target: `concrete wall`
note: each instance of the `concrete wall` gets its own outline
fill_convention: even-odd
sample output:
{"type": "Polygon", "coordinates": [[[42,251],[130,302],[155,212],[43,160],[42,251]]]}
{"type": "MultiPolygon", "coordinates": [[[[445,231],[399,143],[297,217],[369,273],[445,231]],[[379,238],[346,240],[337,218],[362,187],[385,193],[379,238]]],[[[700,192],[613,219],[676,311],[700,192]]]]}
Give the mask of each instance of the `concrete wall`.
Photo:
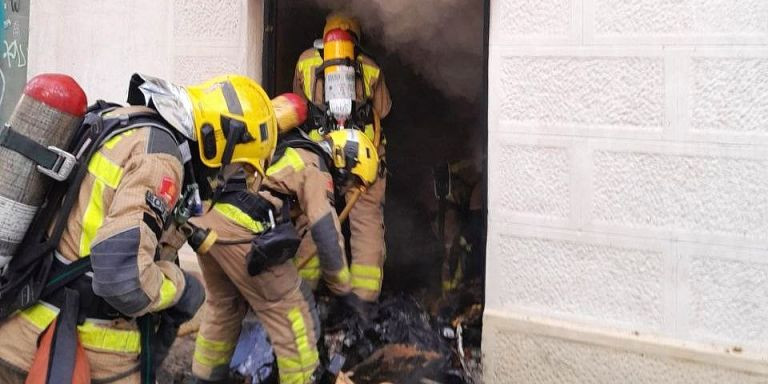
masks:
{"type": "Polygon", "coordinates": [[[768,0],[492,0],[489,101],[489,231],[486,326],[483,334],[487,383],[767,383],[768,341],[768,0]]]}
{"type": "Polygon", "coordinates": [[[122,102],[126,99],[128,82],[132,73],[141,72],[170,79],[181,84],[193,84],[216,75],[231,72],[245,74],[260,79],[262,15],[262,0],[178,0],[166,1],[144,0],[32,0],[30,23],[29,77],[42,72],[62,72],[72,75],[84,88],[91,102],[99,98],[122,102]]]}

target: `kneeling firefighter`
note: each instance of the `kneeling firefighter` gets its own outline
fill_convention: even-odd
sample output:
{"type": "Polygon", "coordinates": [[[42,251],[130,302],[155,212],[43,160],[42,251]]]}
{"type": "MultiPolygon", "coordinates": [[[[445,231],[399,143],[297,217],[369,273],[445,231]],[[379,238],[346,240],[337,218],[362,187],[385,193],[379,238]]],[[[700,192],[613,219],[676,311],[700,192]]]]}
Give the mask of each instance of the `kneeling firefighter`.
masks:
{"type": "MultiPolygon", "coordinates": [[[[63,159],[50,173],[62,180],[51,188],[45,205],[33,221],[40,228],[30,228],[20,248],[8,266],[1,289],[12,286],[22,286],[13,303],[0,302],[6,319],[0,324],[0,382],[9,383],[26,383],[155,383],[155,370],[167,353],[181,323],[190,319],[202,304],[205,294],[200,282],[175,264],[175,252],[187,239],[179,230],[192,212],[200,211],[200,195],[209,187],[205,177],[215,173],[215,169],[232,161],[247,162],[258,166],[273,153],[277,134],[269,115],[269,101],[256,82],[241,76],[222,76],[200,86],[184,88],[148,76],[134,75],[129,91],[130,108],[101,102],[91,107],[67,149],[56,153],[63,159]],[[25,265],[34,265],[36,273],[25,279],[25,265]],[[65,166],[74,170],[65,176],[65,166]]],[[[17,139],[36,151],[11,143],[10,148],[39,163],[44,159],[32,140],[17,139]]]]}
{"type": "MultiPolygon", "coordinates": [[[[192,246],[196,249],[208,292],[206,314],[197,337],[192,370],[200,383],[224,383],[227,379],[230,361],[240,333],[241,323],[250,306],[269,334],[276,356],[280,383],[313,383],[320,375],[317,341],[320,335],[317,310],[310,287],[302,280],[292,259],[302,237],[311,237],[317,245],[320,268],[331,291],[351,310],[360,312],[363,302],[351,291],[350,276],[344,252],[344,240],[334,205],[335,185],[343,192],[358,183],[368,187],[377,177],[378,157],[374,146],[361,132],[354,130],[334,131],[319,143],[312,141],[300,130],[296,129],[281,136],[272,165],[266,171],[266,177],[262,183],[250,183],[242,172],[240,181],[231,176],[222,194],[207,214],[191,221],[204,232],[192,246]]],[[[300,99],[294,98],[294,105],[304,106],[300,99]]]]}

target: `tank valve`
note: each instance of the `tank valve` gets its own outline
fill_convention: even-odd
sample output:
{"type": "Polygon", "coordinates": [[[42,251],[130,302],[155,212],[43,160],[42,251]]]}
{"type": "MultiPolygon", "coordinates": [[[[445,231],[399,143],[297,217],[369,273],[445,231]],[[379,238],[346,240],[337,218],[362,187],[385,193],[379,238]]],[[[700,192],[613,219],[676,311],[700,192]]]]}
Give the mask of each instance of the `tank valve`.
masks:
{"type": "Polygon", "coordinates": [[[201,255],[205,254],[209,251],[211,247],[216,241],[218,237],[217,233],[209,229],[195,227],[192,232],[188,238],[188,242],[191,247],[196,253],[201,255]]]}

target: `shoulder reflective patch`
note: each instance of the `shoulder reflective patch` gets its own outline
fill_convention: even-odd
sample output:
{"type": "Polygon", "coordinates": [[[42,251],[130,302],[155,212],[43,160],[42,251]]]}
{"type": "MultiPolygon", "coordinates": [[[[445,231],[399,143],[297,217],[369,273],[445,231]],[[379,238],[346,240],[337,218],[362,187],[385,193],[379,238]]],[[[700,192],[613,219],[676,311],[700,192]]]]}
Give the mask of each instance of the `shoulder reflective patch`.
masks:
{"type": "Polygon", "coordinates": [[[370,96],[372,92],[372,84],[380,75],[380,70],[378,67],[367,64],[362,64],[363,70],[364,82],[366,94],[370,96]]]}
{"type": "Polygon", "coordinates": [[[147,146],[147,153],[150,154],[157,153],[168,154],[173,156],[183,163],[184,161],[178,144],[171,134],[158,128],[150,128],[147,146]]]}
{"type": "Polygon", "coordinates": [[[123,175],[123,169],[118,165],[114,163],[107,158],[100,152],[96,152],[89,161],[88,166],[88,172],[103,182],[111,188],[116,189],[123,175]]]}
{"type": "Polygon", "coordinates": [[[283,170],[288,167],[292,167],[294,172],[299,172],[305,168],[305,164],[298,152],[292,148],[287,148],[285,152],[281,158],[275,163],[268,168],[266,172],[267,176],[271,176],[283,170]]]}
{"type": "Polygon", "coordinates": [[[309,99],[312,99],[313,95],[311,95],[312,91],[312,84],[314,77],[314,73],[315,69],[321,65],[323,61],[319,54],[320,53],[316,51],[311,57],[300,60],[297,65],[299,73],[302,75],[304,92],[306,97],[309,99]]]}
{"type": "Polygon", "coordinates": [[[123,137],[127,137],[132,135],[135,131],[136,130],[133,129],[126,131],[115,136],[110,139],[102,145],[108,149],[112,149],[119,142],[120,142],[123,137]]]}

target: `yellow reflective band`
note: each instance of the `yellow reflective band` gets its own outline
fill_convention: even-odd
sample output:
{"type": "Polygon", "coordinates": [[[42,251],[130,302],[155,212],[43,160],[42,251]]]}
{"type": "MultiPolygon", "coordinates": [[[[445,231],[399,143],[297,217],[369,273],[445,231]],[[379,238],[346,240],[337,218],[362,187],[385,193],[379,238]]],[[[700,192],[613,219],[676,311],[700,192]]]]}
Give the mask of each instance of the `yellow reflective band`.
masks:
{"type": "Polygon", "coordinates": [[[216,203],[213,209],[232,221],[254,233],[259,233],[265,230],[263,224],[255,220],[234,205],[223,203],[216,203]]]}
{"type": "Polygon", "coordinates": [[[277,359],[279,369],[286,372],[291,371],[295,372],[300,371],[308,371],[311,373],[314,371],[315,364],[318,360],[312,363],[312,366],[302,366],[300,361],[298,357],[292,357],[294,358],[286,357],[282,357],[278,356],[277,359]]]}
{"type": "Polygon", "coordinates": [[[314,345],[314,343],[310,344],[305,322],[300,309],[297,307],[290,310],[287,316],[291,322],[291,326],[294,334],[296,346],[298,351],[298,359],[302,370],[316,365],[318,361],[318,352],[314,345]]]}
{"type": "Polygon", "coordinates": [[[303,384],[307,383],[303,373],[283,373],[279,368],[279,363],[278,361],[279,381],[282,384],[303,384]]]}
{"type": "MultiPolygon", "coordinates": [[[[363,70],[364,84],[367,96],[371,96],[372,90],[372,83],[379,77],[380,73],[380,69],[375,66],[370,65],[366,64],[362,64],[363,70]]],[[[357,60],[362,60],[359,56],[357,60]]]]}
{"type": "Polygon", "coordinates": [[[281,171],[289,166],[293,168],[294,172],[298,172],[304,169],[305,165],[298,152],[292,148],[287,148],[283,156],[275,163],[268,168],[266,172],[267,176],[271,176],[281,171]]]}
{"type": "Polygon", "coordinates": [[[375,280],[353,276],[352,275],[351,284],[352,288],[358,288],[372,291],[376,292],[380,291],[381,287],[381,283],[379,280],[375,280]]]}
{"type": "Polygon", "coordinates": [[[196,347],[202,348],[210,351],[223,352],[229,352],[235,350],[235,344],[231,342],[223,341],[219,341],[209,340],[202,336],[203,335],[198,335],[195,342],[196,347]]]}
{"type": "Polygon", "coordinates": [[[319,142],[323,140],[323,138],[321,134],[320,134],[318,130],[311,130],[309,134],[310,139],[316,142],[319,142]]]}
{"type": "Polygon", "coordinates": [[[123,175],[123,169],[105,157],[100,152],[96,152],[92,157],[88,165],[88,171],[95,177],[100,180],[113,189],[116,189],[123,175]]]}
{"type": "Polygon", "coordinates": [[[103,146],[107,148],[108,149],[113,149],[116,144],[125,136],[129,136],[133,134],[135,130],[129,130],[114,137],[105,142],[103,146]]]}
{"type": "Polygon", "coordinates": [[[377,279],[382,279],[382,272],[380,268],[376,266],[372,266],[356,264],[352,264],[350,269],[353,276],[368,278],[377,279]]]}
{"type": "Polygon", "coordinates": [[[373,124],[367,124],[369,125],[365,125],[364,133],[372,142],[375,138],[375,133],[373,124]]]}
{"type": "Polygon", "coordinates": [[[103,223],[104,218],[103,195],[105,185],[100,179],[94,179],[89,201],[86,208],[82,224],[83,227],[80,240],[79,255],[82,258],[90,255],[92,242],[95,236],[97,231],[103,223]]]}
{"type": "Polygon", "coordinates": [[[173,300],[177,293],[177,289],[173,281],[165,277],[164,276],[160,291],[160,296],[159,301],[157,305],[153,310],[161,310],[169,307],[173,304],[173,300]]]}
{"type": "Polygon", "coordinates": [[[26,320],[31,323],[40,330],[46,329],[55,319],[59,313],[59,309],[46,303],[39,302],[29,308],[20,312],[20,315],[26,320]]]}
{"type": "Polygon", "coordinates": [[[205,355],[201,352],[196,349],[194,353],[194,360],[200,364],[207,367],[213,368],[224,365],[228,365],[230,360],[230,356],[229,355],[212,358],[205,355]]]}
{"type": "Polygon", "coordinates": [[[315,51],[313,56],[299,61],[297,65],[299,71],[303,78],[303,86],[305,95],[309,101],[313,99],[313,95],[311,95],[313,76],[315,69],[321,65],[323,61],[320,56],[319,52],[315,51]]]}
{"type": "Polygon", "coordinates": [[[203,365],[209,367],[215,367],[228,364],[235,349],[235,344],[230,342],[222,341],[214,341],[205,339],[201,334],[198,334],[195,342],[196,346],[194,353],[194,360],[203,365]]]}
{"type": "Polygon", "coordinates": [[[321,276],[321,270],[318,268],[303,268],[299,270],[299,274],[304,280],[313,281],[319,280],[321,276]]]}
{"type": "MultiPolygon", "coordinates": [[[[303,268],[319,268],[320,264],[319,257],[316,255],[314,255],[305,263],[303,268]]],[[[301,262],[302,261],[297,258],[296,257],[295,262],[297,265],[301,263],[301,262]]]]}
{"type": "Polygon", "coordinates": [[[350,281],[350,273],[348,269],[346,268],[341,269],[336,276],[337,282],[343,284],[348,284],[350,281]]]}
{"type": "Polygon", "coordinates": [[[315,366],[302,368],[297,360],[298,359],[293,359],[281,357],[277,357],[277,361],[280,381],[281,384],[290,383],[304,384],[310,382],[311,377],[315,370],[315,366]]]}
{"type": "Polygon", "coordinates": [[[138,330],[122,330],[102,326],[86,320],[83,325],[78,326],[79,337],[82,344],[86,349],[122,353],[134,353],[138,354],[140,351],[140,335],[138,330]]]}
{"type": "Polygon", "coordinates": [[[221,341],[209,340],[202,336],[198,335],[195,341],[195,346],[209,350],[209,351],[224,352],[235,351],[235,343],[225,342],[227,341],[221,341]]]}
{"type": "Polygon", "coordinates": [[[91,249],[91,244],[96,235],[96,233],[103,223],[105,215],[104,208],[104,197],[103,195],[106,185],[115,190],[122,179],[123,173],[122,168],[115,164],[98,152],[96,152],[92,157],[88,165],[88,170],[94,177],[93,185],[83,219],[83,228],[80,241],[79,252],[79,257],[84,257],[90,255],[91,249]]]}

